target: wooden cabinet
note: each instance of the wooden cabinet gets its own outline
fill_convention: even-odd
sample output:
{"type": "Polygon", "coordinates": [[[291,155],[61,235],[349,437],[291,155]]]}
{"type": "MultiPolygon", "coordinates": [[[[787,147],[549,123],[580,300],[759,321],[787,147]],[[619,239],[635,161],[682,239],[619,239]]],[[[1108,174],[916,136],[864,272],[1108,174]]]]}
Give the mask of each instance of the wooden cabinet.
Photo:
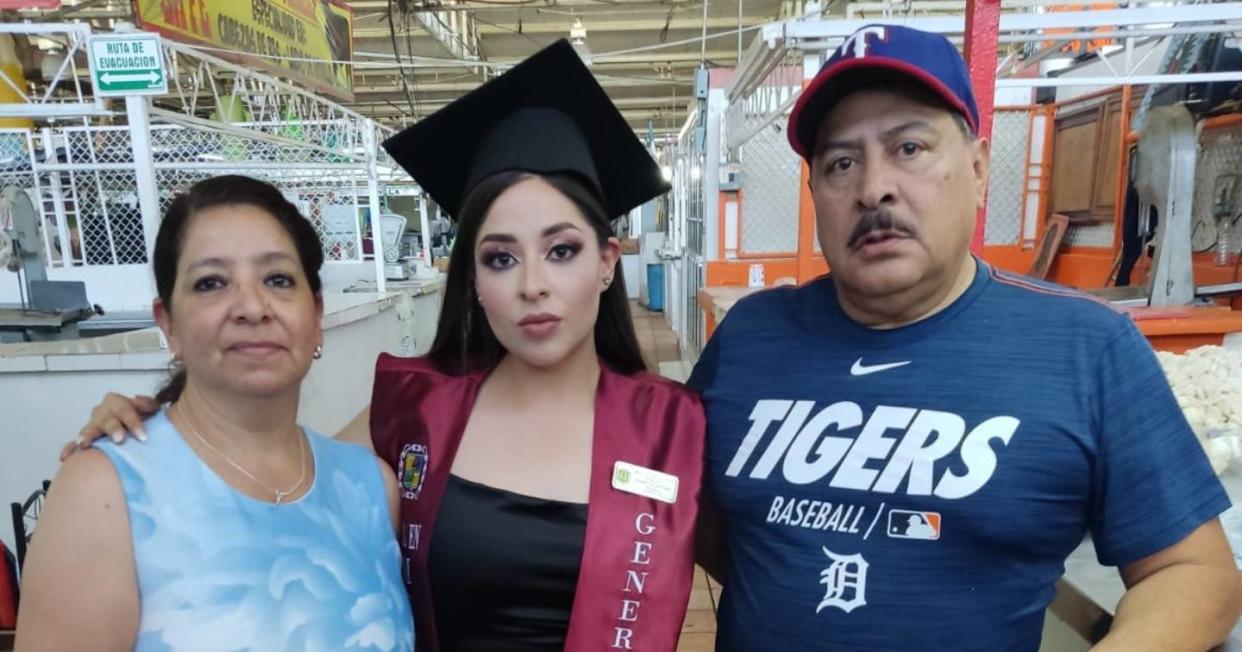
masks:
{"type": "Polygon", "coordinates": [[[1052,212],[1069,215],[1091,212],[1094,196],[1094,170],[1097,164],[1094,155],[1100,125],[1093,115],[1082,121],[1076,121],[1072,124],[1058,123],[1054,139],[1054,147],[1052,191],[1052,212]]]}
{"type": "Polygon", "coordinates": [[[1054,138],[1050,213],[1064,214],[1074,223],[1109,222],[1114,219],[1118,184],[1118,168],[1122,133],[1121,117],[1121,98],[1119,94],[1109,96],[1080,110],[1057,117],[1054,138]]]}

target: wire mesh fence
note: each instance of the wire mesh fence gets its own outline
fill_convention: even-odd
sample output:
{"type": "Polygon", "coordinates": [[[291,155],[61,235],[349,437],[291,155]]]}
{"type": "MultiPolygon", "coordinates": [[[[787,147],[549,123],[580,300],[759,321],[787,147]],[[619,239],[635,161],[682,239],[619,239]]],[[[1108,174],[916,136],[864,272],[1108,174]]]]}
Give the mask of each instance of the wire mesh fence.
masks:
{"type": "Polygon", "coordinates": [[[1030,110],[1026,108],[1016,109],[999,109],[993,113],[990,170],[987,200],[985,231],[985,245],[1013,245],[1021,242],[1025,202],[1026,173],[1030,163],[1031,127],[1030,110]]]}
{"type": "Polygon", "coordinates": [[[0,185],[15,185],[25,188],[32,188],[34,184],[34,172],[31,164],[32,146],[29,131],[22,129],[5,129],[0,131],[0,185]]]}
{"type": "Polygon", "coordinates": [[[160,165],[155,168],[161,211],[166,210],[177,193],[185,191],[193,184],[214,176],[229,174],[244,175],[265,181],[279,188],[284,196],[312,223],[323,244],[326,262],[357,262],[363,259],[363,238],[369,236],[368,224],[361,218],[369,205],[365,178],[338,171],[306,170],[294,167],[240,162],[234,165],[192,169],[160,165]]]}
{"type": "Polygon", "coordinates": [[[674,213],[673,246],[681,245],[683,279],[679,292],[685,318],[680,344],[683,352],[692,359],[698,357],[704,343],[704,320],[697,303],[699,290],[705,285],[706,240],[704,183],[703,177],[706,172],[706,135],[707,123],[701,110],[696,121],[677,144],[674,171],[675,196],[674,213]]]}
{"type": "MultiPolygon", "coordinates": [[[[293,124],[248,124],[248,132],[173,124],[153,124],[149,131],[159,215],[164,213],[176,194],[205,179],[224,174],[246,175],[272,183],[310,220],[321,237],[327,262],[359,262],[369,255],[364,244],[371,236],[368,216],[372,183],[378,197],[404,193],[413,186],[384,156],[378,157],[387,178],[386,190],[380,193],[378,177],[373,181],[361,137],[348,132],[348,125],[322,121],[293,124]],[[296,139],[304,139],[308,146],[300,146],[296,139]]],[[[48,259],[52,265],[121,265],[146,263],[149,234],[145,233],[137,187],[133,138],[127,126],[82,126],[43,130],[41,138],[50,140],[51,156],[24,155],[24,165],[46,179],[42,211],[47,222],[63,219],[72,242],[67,261],[59,255],[59,241],[47,240],[48,259]]]]}
{"type": "Polygon", "coordinates": [[[142,264],[147,262],[147,248],[137,190],[132,138],[126,127],[72,127],[53,132],[57,162],[47,162],[41,167],[61,176],[58,201],[71,232],[76,234],[70,261],[75,264],[100,265],[142,264]]]}
{"type": "Polygon", "coordinates": [[[757,88],[730,108],[737,115],[728,127],[741,129],[737,157],[741,172],[741,221],[739,227],[739,252],[747,254],[791,254],[797,251],[800,191],[799,184],[801,160],[789,145],[785,132],[786,120],[791,101],[802,86],[802,70],[800,65],[789,63],[775,68],[757,88]]]}
{"type": "Polygon", "coordinates": [[[1115,226],[1111,221],[1094,224],[1074,225],[1070,227],[1065,236],[1065,243],[1069,246],[1107,249],[1114,247],[1115,233],[1115,226]]]}

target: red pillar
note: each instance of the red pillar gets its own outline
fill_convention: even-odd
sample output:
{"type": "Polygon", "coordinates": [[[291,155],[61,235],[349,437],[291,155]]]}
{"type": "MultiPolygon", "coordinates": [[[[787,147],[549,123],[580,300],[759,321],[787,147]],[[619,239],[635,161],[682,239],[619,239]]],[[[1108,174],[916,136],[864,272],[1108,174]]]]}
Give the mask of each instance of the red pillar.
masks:
{"type": "MultiPolygon", "coordinates": [[[[1001,10],[1001,0],[967,0],[964,51],[964,57],[968,65],[979,113],[979,137],[990,139],[991,135],[1001,10]]],[[[970,248],[977,254],[982,254],[986,216],[986,209],[980,208],[970,248]]]]}

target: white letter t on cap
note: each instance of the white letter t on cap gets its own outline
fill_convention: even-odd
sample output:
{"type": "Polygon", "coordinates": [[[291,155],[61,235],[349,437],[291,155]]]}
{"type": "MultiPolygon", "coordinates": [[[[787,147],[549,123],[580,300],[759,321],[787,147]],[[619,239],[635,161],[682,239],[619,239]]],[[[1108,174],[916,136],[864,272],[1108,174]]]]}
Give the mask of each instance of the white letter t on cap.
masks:
{"type": "Polygon", "coordinates": [[[871,26],[859,30],[847,38],[846,42],[842,45],[842,53],[852,48],[855,58],[862,58],[866,56],[868,47],[867,36],[874,36],[883,41],[886,37],[886,31],[884,27],[880,26],[871,26]]]}

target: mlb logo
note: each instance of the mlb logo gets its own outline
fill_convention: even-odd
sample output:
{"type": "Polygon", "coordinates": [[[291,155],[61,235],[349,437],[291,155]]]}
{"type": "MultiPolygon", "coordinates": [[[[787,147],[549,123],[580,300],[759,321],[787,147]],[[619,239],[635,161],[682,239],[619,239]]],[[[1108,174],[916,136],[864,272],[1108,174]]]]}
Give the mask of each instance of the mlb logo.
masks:
{"type": "Polygon", "coordinates": [[[891,538],[925,540],[939,540],[941,531],[941,514],[934,512],[912,511],[892,509],[889,514],[886,534],[891,538]]]}

